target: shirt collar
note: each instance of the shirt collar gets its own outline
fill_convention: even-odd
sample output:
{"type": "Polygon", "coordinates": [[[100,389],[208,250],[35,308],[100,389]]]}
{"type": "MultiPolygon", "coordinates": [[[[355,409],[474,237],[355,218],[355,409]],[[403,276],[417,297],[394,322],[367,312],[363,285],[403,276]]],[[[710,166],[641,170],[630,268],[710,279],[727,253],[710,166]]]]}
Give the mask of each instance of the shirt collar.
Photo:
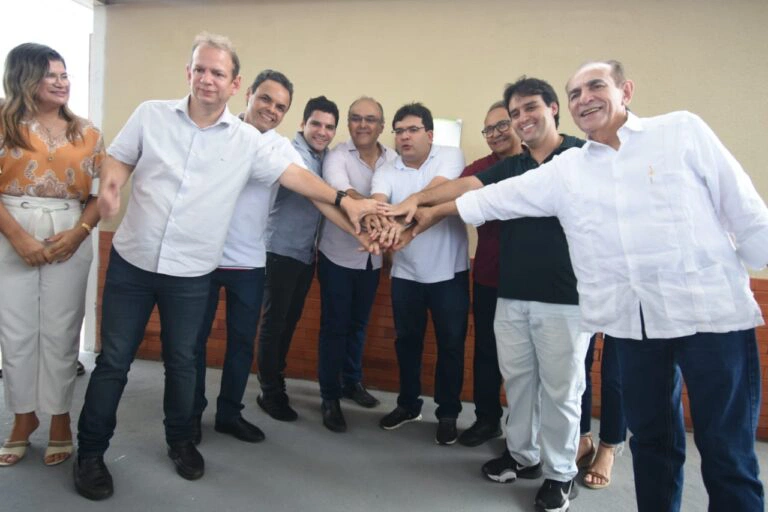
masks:
{"type": "MultiPolygon", "coordinates": [[[[388,152],[392,150],[378,141],[377,141],[377,146],[381,149],[381,154],[377,160],[377,164],[380,160],[386,161],[388,152]]],[[[352,153],[359,158],[359,152],[351,138],[342,144],[344,144],[348,152],[352,153]]]]}
{"type": "MultiPolygon", "coordinates": [[[[184,114],[187,119],[194,124],[189,114],[189,102],[192,95],[188,95],[176,102],[174,109],[184,114]]],[[[236,116],[235,116],[229,111],[228,106],[225,105],[225,109],[213,125],[207,128],[215,126],[219,124],[229,125],[238,120],[236,116]]]]}
{"type": "MultiPolygon", "coordinates": [[[[632,132],[640,132],[644,130],[643,121],[629,110],[627,112],[627,119],[623,125],[619,129],[617,134],[622,145],[632,132]]],[[[593,151],[598,148],[605,147],[604,144],[588,139],[583,148],[588,151],[593,151]]]]}
{"type": "Polygon", "coordinates": [[[321,161],[328,150],[327,146],[321,154],[316,151],[308,144],[301,131],[297,131],[294,140],[300,147],[303,150],[309,153],[314,158],[321,161]]]}
{"type": "MultiPolygon", "coordinates": [[[[394,162],[394,168],[401,170],[412,169],[412,168],[404,164],[403,159],[402,161],[402,156],[398,155],[394,162]]],[[[430,151],[426,159],[422,164],[419,169],[423,168],[430,160],[434,157],[437,150],[437,145],[433,144],[432,143],[430,151]]]]}
{"type": "MultiPolygon", "coordinates": [[[[581,139],[564,133],[558,133],[562,138],[561,142],[548,156],[542,163],[549,161],[554,156],[574,147],[579,147],[581,139]]],[[[522,145],[522,153],[520,154],[532,159],[530,149],[524,142],[522,145]]]]}

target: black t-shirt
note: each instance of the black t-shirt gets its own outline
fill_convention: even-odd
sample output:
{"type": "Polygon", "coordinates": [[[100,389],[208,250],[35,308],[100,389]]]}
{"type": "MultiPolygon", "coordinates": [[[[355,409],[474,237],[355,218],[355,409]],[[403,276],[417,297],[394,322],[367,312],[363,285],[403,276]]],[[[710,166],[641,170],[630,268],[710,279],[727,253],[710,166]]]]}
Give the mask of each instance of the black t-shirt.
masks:
{"type": "MultiPolygon", "coordinates": [[[[500,271],[498,294],[500,298],[574,305],[578,304],[577,282],[571,264],[566,237],[557,217],[524,218],[502,221],[500,231],[500,253],[499,257],[500,271]]],[[[485,186],[511,177],[519,176],[540,166],[527,150],[518,155],[504,159],[486,170],[475,175],[485,186]]],[[[548,162],[555,156],[571,148],[584,146],[585,141],[563,134],[563,142],[542,163],[548,162]]]]}

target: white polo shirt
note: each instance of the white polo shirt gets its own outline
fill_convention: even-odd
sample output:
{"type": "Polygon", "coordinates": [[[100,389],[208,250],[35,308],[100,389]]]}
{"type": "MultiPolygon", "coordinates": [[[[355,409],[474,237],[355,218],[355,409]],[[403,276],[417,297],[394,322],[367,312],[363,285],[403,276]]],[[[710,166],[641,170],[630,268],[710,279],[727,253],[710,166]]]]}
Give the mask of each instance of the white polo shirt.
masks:
{"type": "Polygon", "coordinates": [[[113,245],[120,255],[131,264],[147,271],[181,277],[193,277],[211,272],[220,262],[227,229],[238,197],[248,180],[252,178],[267,185],[274,184],[292,161],[276,151],[254,127],[241,121],[226,109],[214,125],[201,129],[189,118],[187,97],[181,100],[145,102],[137,108],[109,148],[108,154],[121,162],[135,167],[132,174],[132,190],[125,215],[113,239],[113,245]]]}
{"type": "MultiPolygon", "coordinates": [[[[323,178],[335,189],[344,191],[352,189],[365,196],[370,195],[372,179],[375,173],[386,164],[393,161],[397,156],[396,152],[392,149],[380,144],[381,153],[372,170],[363,160],[351,139],[337,145],[326,157],[323,164],[323,178]]],[[[318,248],[327,258],[337,265],[352,269],[366,269],[369,256],[367,252],[358,251],[360,244],[357,239],[331,222],[324,221],[318,248]]],[[[379,269],[382,265],[382,255],[370,255],[373,269],[379,269]]]]}
{"type": "MultiPolygon", "coordinates": [[[[442,220],[426,231],[420,234],[403,249],[395,253],[393,257],[392,276],[427,284],[453,279],[457,272],[465,271],[469,268],[467,232],[463,222],[457,217],[453,216],[442,220]]],[[[374,173],[371,188],[371,194],[384,194],[392,204],[397,204],[412,194],[422,190],[437,176],[452,179],[459,177],[465,166],[464,158],[460,149],[456,148],[433,145],[427,159],[419,169],[408,168],[399,156],[394,161],[383,166],[374,173]]]]}
{"type": "MultiPolygon", "coordinates": [[[[266,185],[255,179],[250,179],[239,196],[228,230],[219,268],[261,268],[266,266],[266,250],[264,236],[271,207],[275,199],[279,187],[276,183],[270,186],[266,185]]],[[[270,130],[262,134],[274,150],[282,154],[292,162],[304,168],[305,163],[288,138],[282,136],[274,130],[270,130]]]]}
{"type": "Polygon", "coordinates": [[[768,209],[741,166],[700,118],[686,111],[642,119],[631,114],[619,130],[620,150],[590,140],[582,149],[571,149],[533,171],[463,195],[456,202],[462,219],[477,226],[487,220],[557,216],[564,230],[577,280],[584,330],[624,338],[642,339],[640,315],[641,306],[648,338],[673,338],[708,332],[725,332],[747,329],[763,324],[762,314],[749,287],[749,276],[743,264],[759,269],[768,263],[768,209]]]}

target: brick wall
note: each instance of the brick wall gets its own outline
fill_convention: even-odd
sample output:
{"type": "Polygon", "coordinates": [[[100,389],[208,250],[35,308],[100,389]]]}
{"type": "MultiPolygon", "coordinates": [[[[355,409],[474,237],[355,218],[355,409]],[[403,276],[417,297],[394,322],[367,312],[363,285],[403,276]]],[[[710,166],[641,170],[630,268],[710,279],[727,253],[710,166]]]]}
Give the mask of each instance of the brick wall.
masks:
{"type": "MultiPolygon", "coordinates": [[[[398,391],[398,370],[394,350],[395,335],[389,295],[390,287],[389,277],[382,274],[369,326],[363,362],[366,385],[373,389],[398,391]]],[[[319,285],[315,279],[308,295],[303,315],[297,326],[288,358],[287,376],[317,381],[317,342],[319,330],[320,308],[319,285]]],[[[756,329],[761,362],[762,386],[762,401],[758,432],[758,439],[768,440],[768,326],[756,329]]],[[[224,295],[222,294],[208,345],[207,356],[209,366],[222,367],[225,345],[224,295]]],[[[433,395],[434,369],[436,354],[434,331],[430,322],[426,334],[422,379],[424,395],[433,395]]],[[[150,320],[138,356],[142,358],[159,360],[161,356],[159,319],[155,310],[150,320]]],[[[472,356],[474,348],[474,326],[470,315],[465,355],[464,385],[461,399],[472,402],[472,356]]],[[[100,236],[99,299],[98,319],[100,320],[101,295],[113,232],[102,232],[100,236]]],[[[602,353],[602,341],[597,341],[592,372],[593,384],[593,416],[599,416],[600,406],[600,361],[602,353]]],[[[768,318],[768,279],[752,279],[752,288],[765,317],[768,318]]],[[[683,398],[686,409],[686,422],[690,426],[687,398],[685,392],[683,398]]]]}

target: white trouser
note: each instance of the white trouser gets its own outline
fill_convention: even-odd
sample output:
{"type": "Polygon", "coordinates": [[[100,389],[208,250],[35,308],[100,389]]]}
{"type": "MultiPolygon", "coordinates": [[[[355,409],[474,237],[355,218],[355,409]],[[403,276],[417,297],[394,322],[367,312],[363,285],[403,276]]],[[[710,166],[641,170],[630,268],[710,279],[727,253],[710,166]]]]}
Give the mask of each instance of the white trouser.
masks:
{"type": "Polygon", "coordinates": [[[589,343],[590,334],[581,331],[579,306],[554,304],[498,298],[494,324],[500,370],[503,378],[509,412],[505,426],[507,448],[514,459],[525,467],[542,461],[544,478],[567,482],[578,474],[575,461],[580,430],[581,396],[585,389],[584,360],[589,343]]]}
{"type": "MultiPolygon", "coordinates": [[[[71,406],[79,344],[79,335],[83,317],[87,277],[92,257],[91,241],[86,239],[68,261],[35,267],[27,265],[19,256],[5,237],[0,236],[0,347],[2,351],[4,391],[7,408],[15,414],[36,411],[49,414],[62,414],[68,412],[71,406]]],[[[41,241],[54,234],[76,226],[83,208],[78,201],[28,197],[15,197],[0,195],[3,205],[25,230],[41,241]]]]}

